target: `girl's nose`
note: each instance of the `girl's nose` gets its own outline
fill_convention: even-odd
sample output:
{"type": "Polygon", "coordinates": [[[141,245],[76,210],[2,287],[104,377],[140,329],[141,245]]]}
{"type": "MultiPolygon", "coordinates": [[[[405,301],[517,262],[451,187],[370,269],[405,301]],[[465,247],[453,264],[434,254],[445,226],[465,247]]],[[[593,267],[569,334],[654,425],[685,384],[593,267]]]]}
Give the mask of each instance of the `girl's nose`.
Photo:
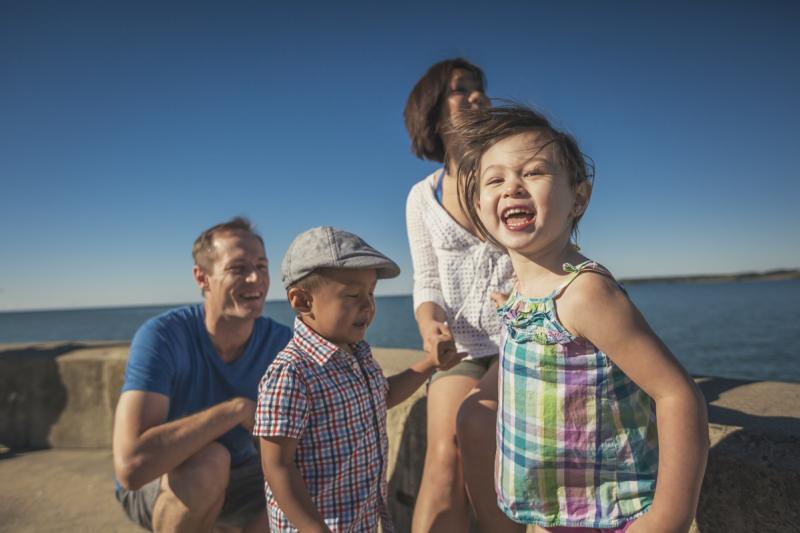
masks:
{"type": "Polygon", "coordinates": [[[507,197],[518,197],[523,194],[525,190],[520,180],[513,178],[515,179],[510,179],[506,182],[504,191],[503,195],[507,197]]]}

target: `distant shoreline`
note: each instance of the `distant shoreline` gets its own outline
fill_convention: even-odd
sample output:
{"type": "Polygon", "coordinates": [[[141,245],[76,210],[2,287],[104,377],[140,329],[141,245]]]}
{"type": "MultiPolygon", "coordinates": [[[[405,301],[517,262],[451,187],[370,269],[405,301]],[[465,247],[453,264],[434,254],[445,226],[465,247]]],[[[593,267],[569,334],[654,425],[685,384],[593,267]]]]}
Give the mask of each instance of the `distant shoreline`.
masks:
{"type": "Polygon", "coordinates": [[[761,272],[747,272],[731,274],[716,274],[700,275],[653,277],[631,278],[620,279],[620,282],[630,285],[654,283],[695,283],[718,282],[761,281],[771,281],[794,280],[800,279],[800,270],[796,269],[780,269],[761,272]]]}
{"type": "MultiPolygon", "coordinates": [[[[771,281],[800,280],[800,269],[776,269],[762,272],[746,272],[727,274],[687,275],[671,276],[627,278],[619,278],[620,282],[627,285],[690,283],[717,283],[751,281],[771,281]]],[[[102,310],[147,308],[156,307],[170,308],[196,304],[201,302],[171,303],[137,304],[129,305],[93,306],[68,308],[30,309],[0,310],[0,317],[4,314],[79,311],[93,311],[102,310]]],[[[395,298],[409,298],[413,295],[409,294],[389,294],[375,296],[380,299],[395,298]]],[[[266,300],[266,304],[278,302],[286,302],[285,298],[274,298],[266,300]]]]}

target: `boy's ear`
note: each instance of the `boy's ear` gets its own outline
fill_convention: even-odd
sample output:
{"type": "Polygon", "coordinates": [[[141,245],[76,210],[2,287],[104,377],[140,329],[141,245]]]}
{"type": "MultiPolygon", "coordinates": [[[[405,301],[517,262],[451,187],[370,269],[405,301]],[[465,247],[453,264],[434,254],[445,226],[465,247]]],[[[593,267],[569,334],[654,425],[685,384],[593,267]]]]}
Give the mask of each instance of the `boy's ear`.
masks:
{"type": "Polygon", "coordinates": [[[592,188],[589,181],[584,181],[575,186],[575,201],[571,212],[574,217],[578,217],[583,214],[588,206],[589,200],[591,196],[592,188]]]}
{"type": "Polygon", "coordinates": [[[310,293],[298,287],[291,287],[286,294],[291,307],[297,314],[309,314],[311,310],[312,297],[310,293]]]}

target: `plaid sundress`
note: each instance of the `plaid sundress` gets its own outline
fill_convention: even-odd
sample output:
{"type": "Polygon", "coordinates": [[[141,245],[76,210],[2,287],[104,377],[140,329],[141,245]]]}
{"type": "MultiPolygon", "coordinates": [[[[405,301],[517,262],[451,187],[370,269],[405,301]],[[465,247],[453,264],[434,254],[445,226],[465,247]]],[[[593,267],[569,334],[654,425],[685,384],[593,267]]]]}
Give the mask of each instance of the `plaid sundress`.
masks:
{"type": "Polygon", "coordinates": [[[569,333],[558,320],[554,301],[579,274],[589,271],[612,277],[605,268],[590,260],[575,266],[564,264],[564,270],[572,273],[566,281],[546,298],[527,298],[514,291],[505,305],[498,310],[503,322],[497,439],[496,489],[500,508],[516,522],[552,526],[600,528],[619,527],[647,511],[654,497],[658,460],[658,447],[654,405],[651,399],[594,345],[569,333]]]}

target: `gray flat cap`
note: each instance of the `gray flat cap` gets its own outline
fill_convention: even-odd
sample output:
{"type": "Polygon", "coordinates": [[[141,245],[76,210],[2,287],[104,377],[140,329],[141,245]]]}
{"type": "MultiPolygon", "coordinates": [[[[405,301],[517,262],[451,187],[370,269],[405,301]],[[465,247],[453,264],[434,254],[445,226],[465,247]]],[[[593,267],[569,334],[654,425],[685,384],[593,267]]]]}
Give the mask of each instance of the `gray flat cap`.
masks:
{"type": "Polygon", "coordinates": [[[400,275],[400,268],[396,263],[373,248],[355,234],[328,226],[319,226],[306,231],[298,235],[290,245],[283,259],[281,267],[281,277],[285,288],[307,276],[317,269],[330,268],[376,269],[378,279],[392,278],[400,275]]]}

